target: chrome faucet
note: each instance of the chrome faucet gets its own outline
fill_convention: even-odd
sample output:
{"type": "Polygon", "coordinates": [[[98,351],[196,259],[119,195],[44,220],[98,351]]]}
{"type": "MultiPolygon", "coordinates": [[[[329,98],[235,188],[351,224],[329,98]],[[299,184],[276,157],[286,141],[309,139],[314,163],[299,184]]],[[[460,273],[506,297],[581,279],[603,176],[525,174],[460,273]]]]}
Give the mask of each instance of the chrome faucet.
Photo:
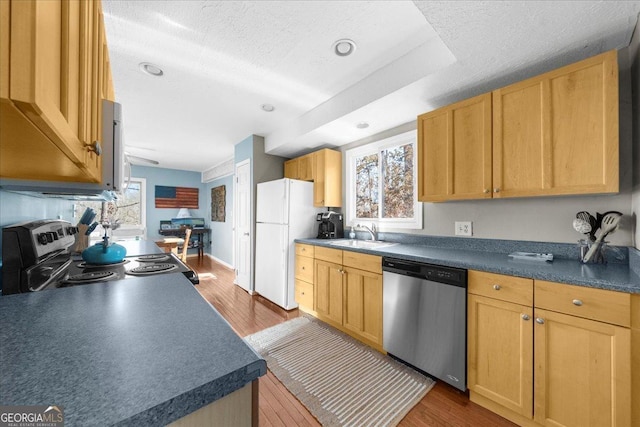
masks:
{"type": "Polygon", "coordinates": [[[372,241],[376,241],[377,239],[377,232],[376,228],[375,223],[372,223],[372,227],[370,228],[364,225],[359,224],[356,226],[357,228],[366,230],[371,235],[371,239],[372,241]]]}

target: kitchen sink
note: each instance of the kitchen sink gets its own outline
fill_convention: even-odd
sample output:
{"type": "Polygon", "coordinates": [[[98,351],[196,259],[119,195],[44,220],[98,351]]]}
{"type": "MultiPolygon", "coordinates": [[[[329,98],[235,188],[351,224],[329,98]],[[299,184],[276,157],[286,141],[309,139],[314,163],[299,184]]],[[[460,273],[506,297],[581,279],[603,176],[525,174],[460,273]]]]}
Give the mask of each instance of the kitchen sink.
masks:
{"type": "Polygon", "coordinates": [[[328,243],[335,246],[356,248],[371,249],[375,249],[397,245],[397,243],[386,242],[382,241],[360,240],[339,240],[328,243]]]}

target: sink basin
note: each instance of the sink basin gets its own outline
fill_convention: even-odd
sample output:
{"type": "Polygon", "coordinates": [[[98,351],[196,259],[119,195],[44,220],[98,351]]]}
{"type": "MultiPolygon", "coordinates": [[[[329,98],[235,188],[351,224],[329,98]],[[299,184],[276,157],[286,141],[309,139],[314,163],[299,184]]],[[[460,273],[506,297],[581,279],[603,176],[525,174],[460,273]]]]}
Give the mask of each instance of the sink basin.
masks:
{"type": "Polygon", "coordinates": [[[339,240],[328,243],[335,246],[346,247],[358,248],[369,249],[375,249],[397,245],[397,243],[386,242],[382,241],[360,240],[339,240]]]}

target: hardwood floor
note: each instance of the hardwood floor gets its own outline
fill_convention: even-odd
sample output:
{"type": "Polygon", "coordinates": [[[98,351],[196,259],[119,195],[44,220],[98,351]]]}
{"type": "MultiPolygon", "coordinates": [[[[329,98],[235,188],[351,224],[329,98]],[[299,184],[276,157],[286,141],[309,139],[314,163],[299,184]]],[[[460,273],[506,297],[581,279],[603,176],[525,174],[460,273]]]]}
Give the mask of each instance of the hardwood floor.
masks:
{"type": "MultiPolygon", "coordinates": [[[[203,297],[211,303],[239,335],[243,337],[298,316],[298,310],[286,311],[259,296],[251,296],[239,287],[233,284],[234,272],[206,256],[202,258],[191,257],[187,260],[190,267],[200,274],[207,273],[215,274],[216,278],[201,277],[200,282],[196,287],[203,297]]],[[[465,394],[450,386],[439,381],[436,385],[407,415],[401,422],[400,426],[420,427],[429,426],[515,426],[511,422],[471,402],[465,394]]],[[[310,412],[288,391],[270,371],[259,380],[259,426],[316,426],[320,425],[310,412]]]]}

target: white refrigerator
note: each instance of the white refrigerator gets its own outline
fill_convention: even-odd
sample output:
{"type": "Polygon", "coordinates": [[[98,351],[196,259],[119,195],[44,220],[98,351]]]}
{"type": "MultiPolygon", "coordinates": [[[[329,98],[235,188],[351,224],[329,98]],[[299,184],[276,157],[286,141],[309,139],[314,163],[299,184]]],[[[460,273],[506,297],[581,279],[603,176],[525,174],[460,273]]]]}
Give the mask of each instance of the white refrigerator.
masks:
{"type": "Polygon", "coordinates": [[[295,239],[315,237],[317,233],[316,218],[316,209],[313,205],[313,183],[288,178],[257,184],[256,244],[255,292],[287,310],[293,309],[298,306],[295,300],[295,239]]]}

